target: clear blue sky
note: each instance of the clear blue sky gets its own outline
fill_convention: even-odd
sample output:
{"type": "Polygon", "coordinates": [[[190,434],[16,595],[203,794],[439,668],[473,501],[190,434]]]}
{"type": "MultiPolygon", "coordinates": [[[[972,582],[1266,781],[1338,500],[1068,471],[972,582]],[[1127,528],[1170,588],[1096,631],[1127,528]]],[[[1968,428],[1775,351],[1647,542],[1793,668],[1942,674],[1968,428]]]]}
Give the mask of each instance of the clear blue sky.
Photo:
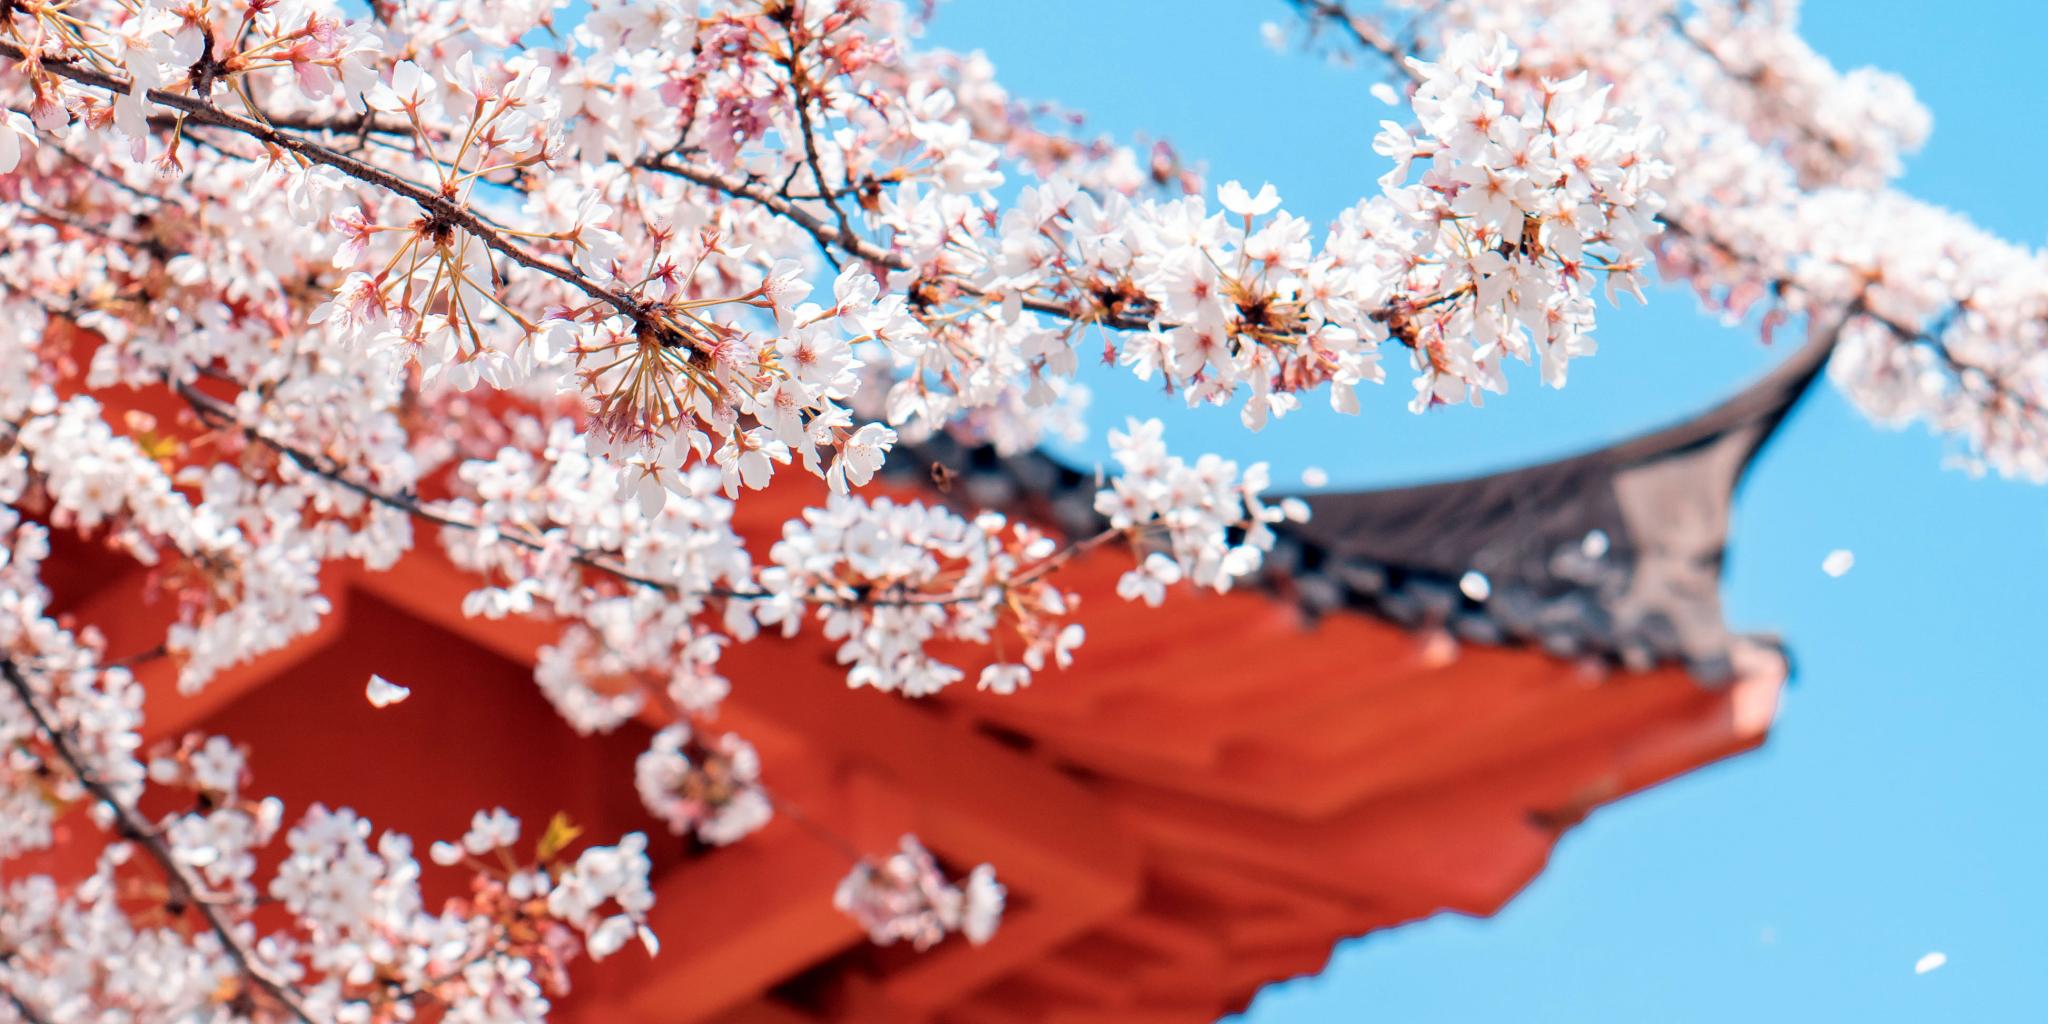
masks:
{"type": "MultiPolygon", "coordinates": [[[[2045,877],[2048,693],[2040,648],[2048,555],[2048,490],[1943,470],[1944,440],[1874,427],[1826,389],[1805,405],[1756,467],[1739,501],[1726,597],[1736,627],[1782,631],[1796,658],[1797,678],[1767,748],[1604,809],[1562,841],[1548,871],[1494,920],[1447,917],[1342,945],[1324,975],[1268,988],[1245,1019],[1253,1024],[1332,1021],[1891,1021],[2048,1019],[2048,882],[2045,877]],[[1818,565],[1837,546],[1855,551],[1854,571],[1833,580],[1818,565]],[[1916,977],[1915,959],[1937,949],[1951,958],[1942,969],[1916,977]]],[[[1076,107],[1109,132],[1163,134],[1209,165],[1212,181],[1272,179],[1295,211],[1322,221],[1367,189],[1382,169],[1367,140],[1383,109],[1364,94],[1370,79],[1261,46],[1257,25],[1282,13],[1278,0],[952,0],[941,8],[931,42],[989,53],[1012,92],[1076,107]]],[[[1779,357],[1748,332],[1700,316],[1687,296],[1666,291],[1645,311],[1604,315],[1600,356],[1574,364],[1566,391],[1539,390],[1531,373],[1485,409],[1409,416],[1405,380],[1367,394],[1358,419],[1311,411],[1247,436],[1228,412],[1183,413],[1142,387],[1098,374],[1098,436],[1073,454],[1099,459],[1100,427],[1129,410],[1168,416],[1170,441],[1273,461],[1280,481],[1321,465],[1340,487],[1458,475],[1564,453],[1699,409],[1779,357]]],[[[1903,183],[1917,195],[1956,207],[2005,236],[2039,246],[2048,235],[2048,123],[2039,63],[2048,35],[2048,4],[2020,1],[1808,0],[1808,38],[1840,66],[1878,65],[1907,75],[1936,116],[1935,134],[1903,183]]]]}

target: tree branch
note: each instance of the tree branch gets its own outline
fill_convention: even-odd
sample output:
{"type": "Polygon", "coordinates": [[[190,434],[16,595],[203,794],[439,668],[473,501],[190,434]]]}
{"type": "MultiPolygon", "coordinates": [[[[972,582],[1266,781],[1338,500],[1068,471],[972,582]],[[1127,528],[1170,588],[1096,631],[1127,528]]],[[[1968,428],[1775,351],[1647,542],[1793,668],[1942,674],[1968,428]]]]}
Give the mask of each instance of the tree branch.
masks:
{"type": "MultiPolygon", "coordinates": [[[[9,985],[0,981],[0,996],[5,1002],[25,1024],[50,1024],[48,1018],[40,1013],[9,985]]],[[[11,965],[15,958],[12,954],[0,954],[0,965],[11,965]]]]}
{"type": "MultiPolygon", "coordinates": [[[[1922,346],[1931,351],[1960,383],[1967,372],[1983,376],[1995,398],[2016,405],[2036,417],[2048,422],[2048,406],[2024,392],[2002,374],[1958,357],[1941,338],[1942,328],[1957,311],[1952,311],[1925,327],[1913,327],[1874,312],[1861,295],[1850,305],[1850,312],[1884,326],[1901,344],[1922,346]]],[[[1406,58],[1420,55],[1414,47],[1398,47],[1370,20],[1350,10],[1342,0],[1287,0],[1306,20],[1330,22],[1341,26],[1357,44],[1386,58],[1404,76],[1417,81],[1416,71],[1406,65],[1406,58]]],[[[1758,268],[1758,262],[1725,242],[1691,228],[1687,223],[1668,213],[1657,217],[1669,235],[1692,239],[1740,265],[1758,268]]],[[[1750,77],[1730,68],[1717,50],[1693,35],[1675,14],[1666,20],[1674,34],[1690,45],[1732,78],[1750,82],[1750,77]]],[[[1809,124],[1795,123],[1793,128],[1840,154],[1840,140],[1818,134],[1809,124]]],[[[1781,276],[1764,281],[1764,287],[1777,294],[1803,290],[1797,283],[1781,276]]]]}
{"type": "MultiPolygon", "coordinates": [[[[153,88],[144,94],[150,101],[182,112],[193,122],[234,131],[335,170],[414,202],[430,215],[462,227],[488,246],[518,264],[560,280],[591,297],[607,303],[637,322],[648,319],[646,305],[627,295],[599,285],[577,271],[541,257],[511,241],[474,212],[445,193],[434,191],[373,165],[266,124],[224,111],[206,101],[153,88]]],[[[119,95],[130,95],[134,83],[72,61],[39,57],[45,70],[69,80],[119,95]]],[[[30,55],[15,44],[0,41],[0,55],[20,62],[30,55]]]]}
{"type": "Polygon", "coordinates": [[[315,1024],[294,988],[273,975],[237,937],[201,883],[177,857],[147,819],[133,807],[122,801],[85,761],[73,744],[68,731],[58,726],[42,709],[30,684],[10,654],[0,652],[0,674],[28,711],[38,729],[45,735],[62,762],[89,794],[115,817],[118,834],[140,845],[164,872],[172,898],[200,915],[240,973],[303,1024],[315,1024]]]}
{"type": "MultiPolygon", "coordinates": [[[[330,481],[372,502],[440,526],[473,533],[493,532],[503,541],[537,554],[549,550],[551,546],[524,534],[447,515],[408,496],[390,493],[353,479],[345,466],[274,438],[241,423],[229,407],[189,385],[177,384],[175,389],[204,421],[217,429],[227,429],[286,458],[302,470],[330,481]]],[[[819,590],[801,596],[806,603],[824,606],[910,606],[956,604],[981,600],[988,592],[911,592],[848,587],[837,590],[819,590]]],[[[688,594],[676,584],[636,574],[616,564],[607,554],[571,546],[570,562],[637,586],[672,596],[691,596],[742,601],[769,600],[780,595],[761,589],[715,588],[688,594]]],[[[1070,543],[999,585],[1001,590],[1030,585],[1065,566],[1071,560],[1128,532],[1108,527],[1101,532],[1070,543]]]]}
{"type": "Polygon", "coordinates": [[[1399,46],[1373,21],[1348,9],[1345,4],[1336,0],[1287,0],[1307,23],[1327,22],[1337,25],[1358,45],[1383,57],[1402,73],[1406,75],[1405,58],[1416,55],[1413,46],[1399,46]]]}
{"type": "MultiPolygon", "coordinates": [[[[820,246],[835,248],[872,264],[894,270],[913,270],[915,266],[906,258],[856,234],[842,232],[788,198],[758,182],[725,173],[709,167],[659,156],[642,159],[637,166],[690,181],[728,196],[752,202],[785,219],[810,235],[820,246]]],[[[1089,310],[1076,304],[1026,296],[1021,299],[1022,308],[1076,323],[1090,323],[1121,330],[1145,330],[1157,322],[1151,318],[1103,310],[1089,310]]],[[[963,282],[955,282],[962,292],[979,297],[987,293],[963,282]]],[[[1160,322],[1161,328],[1174,326],[1160,322]]]]}
{"type": "MultiPolygon", "coordinates": [[[[834,197],[823,172],[809,110],[809,101],[804,88],[809,79],[802,67],[802,47],[796,35],[796,27],[803,21],[800,10],[792,9],[784,27],[791,51],[785,64],[789,74],[789,85],[803,140],[805,159],[825,204],[837,220],[842,244],[858,242],[850,221],[834,197]]],[[[783,194],[788,192],[786,185],[783,194]]]]}

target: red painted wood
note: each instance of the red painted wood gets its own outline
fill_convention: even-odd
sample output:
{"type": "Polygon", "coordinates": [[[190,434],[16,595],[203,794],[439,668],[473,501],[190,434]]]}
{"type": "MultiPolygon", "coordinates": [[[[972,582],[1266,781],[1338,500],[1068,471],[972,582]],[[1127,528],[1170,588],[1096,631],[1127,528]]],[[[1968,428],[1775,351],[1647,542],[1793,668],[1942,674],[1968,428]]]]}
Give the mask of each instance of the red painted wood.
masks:
{"type": "MultiPolygon", "coordinates": [[[[382,574],[335,566],[326,583],[336,611],[316,635],[182,695],[167,662],[143,670],[151,739],[216,729],[249,744],[258,789],[283,796],[295,814],[314,801],[349,805],[420,843],[461,835],[472,810],[503,804],[535,828],[566,810],[599,839],[637,828],[655,835],[661,960],[628,949],[604,965],[580,965],[564,1010],[571,1020],[791,1024],[804,1020],[1202,1022],[1242,1005],[1262,983],[1321,968],[1333,941],[1445,910],[1493,913],[1542,869],[1560,832],[1598,805],[1762,742],[1785,674],[1778,656],[1745,651],[1742,682],[1710,691],[1671,670],[1601,679],[1532,651],[1446,647],[1348,613],[1306,627],[1292,610],[1257,594],[1179,595],[1161,612],[1120,603],[1110,590],[1131,556],[1105,549],[1062,577],[1079,592],[1090,637],[1073,671],[1042,673],[1030,690],[1006,699],[960,690],[922,703],[847,687],[826,643],[814,635],[734,647],[723,665],[735,689],[719,720],[761,748],[771,789],[807,817],[880,855],[913,829],[950,865],[997,864],[1015,908],[987,948],[952,941],[920,956],[875,953],[829,902],[846,857],[786,816],[738,847],[692,858],[638,806],[630,768],[659,714],[603,737],[575,736],[532,687],[531,660],[555,631],[544,623],[465,619],[458,606],[474,582],[427,549],[382,574]],[[412,688],[406,703],[373,711],[362,696],[373,670],[412,688]]],[[[63,612],[105,630],[116,653],[160,635],[164,610],[146,604],[147,573],[89,542],[62,541],[53,556],[63,612]]],[[[782,519],[821,496],[815,484],[796,481],[744,502],[740,527],[760,553],[782,519]]],[[[80,871],[104,837],[72,815],[64,849],[12,869],[80,871]]],[[[161,397],[136,396],[125,406],[177,418],[161,397]]]]}

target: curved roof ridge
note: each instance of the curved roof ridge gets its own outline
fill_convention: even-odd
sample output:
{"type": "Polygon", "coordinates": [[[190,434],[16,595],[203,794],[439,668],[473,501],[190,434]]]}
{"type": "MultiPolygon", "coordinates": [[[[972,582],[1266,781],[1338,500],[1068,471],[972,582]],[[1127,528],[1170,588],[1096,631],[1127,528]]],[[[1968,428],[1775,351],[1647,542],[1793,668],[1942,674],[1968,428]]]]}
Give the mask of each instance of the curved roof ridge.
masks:
{"type": "MultiPolygon", "coordinates": [[[[1682,421],[1569,457],[1479,476],[1396,488],[1304,495],[1314,513],[1308,523],[1283,525],[1265,580],[1315,613],[1351,608],[1413,627],[1437,625],[1475,643],[1534,643],[1561,657],[1595,656],[1637,667],[1680,661],[1706,682],[1731,678],[1733,640],[1721,618],[1719,584],[1734,490],[1749,463],[1823,370],[1839,331],[1816,324],[1795,354],[1727,399],[1682,421]]],[[[912,459],[890,462],[898,479],[936,464],[948,468],[953,500],[1037,516],[1077,535],[1098,531],[1093,477],[1037,450],[1009,457],[941,435],[902,449],[912,459]]]]}
{"type": "Polygon", "coordinates": [[[1607,447],[1624,460],[1640,459],[1680,448],[1749,424],[1763,427],[1747,454],[1752,458],[1823,372],[1840,336],[1838,326],[1814,326],[1805,342],[1793,354],[1722,402],[1681,422],[1647,432],[1607,447]]]}
{"type": "Polygon", "coordinates": [[[1813,324],[1807,342],[1789,358],[1724,401],[1683,421],[1577,455],[1511,470],[1441,483],[1311,496],[1312,518],[1287,532],[1300,544],[1292,574],[1319,573],[1341,585],[1309,584],[1310,604],[1363,606],[1406,623],[1438,622],[1478,641],[1533,641],[1562,656],[1603,655],[1634,665],[1680,660],[1707,681],[1729,677],[1731,638],[1720,615],[1719,585],[1735,489],[1750,462],[1823,370],[1839,332],[1834,325],[1813,324]]]}

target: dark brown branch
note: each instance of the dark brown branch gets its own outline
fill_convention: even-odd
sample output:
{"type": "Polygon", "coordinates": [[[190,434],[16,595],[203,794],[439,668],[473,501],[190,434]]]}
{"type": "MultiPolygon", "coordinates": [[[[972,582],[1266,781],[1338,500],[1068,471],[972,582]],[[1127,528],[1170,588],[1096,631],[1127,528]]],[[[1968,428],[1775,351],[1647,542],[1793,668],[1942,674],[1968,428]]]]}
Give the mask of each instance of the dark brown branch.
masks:
{"type": "MultiPolygon", "coordinates": [[[[411,498],[386,492],[353,479],[342,467],[325,458],[278,440],[240,423],[230,408],[188,384],[177,384],[175,389],[204,421],[218,429],[228,429],[290,461],[304,471],[327,480],[374,503],[441,526],[469,532],[482,532],[483,526],[441,513],[411,498]]],[[[673,594],[673,585],[628,572],[589,552],[577,549],[570,559],[577,564],[601,571],[632,584],[673,594]]],[[[517,533],[499,532],[500,540],[539,554],[548,548],[545,544],[517,533]]]]}
{"type": "MultiPolygon", "coordinates": [[[[1959,382],[1971,372],[1984,377],[1996,400],[2007,401],[2048,422],[2048,406],[2031,396],[2000,373],[1956,356],[1942,339],[1943,328],[1959,310],[1952,310],[1927,327],[1914,327],[1875,313],[1859,296],[1850,311],[1885,327],[1900,344],[1923,346],[1933,353],[1959,382]]],[[[1413,47],[1397,47],[1373,22],[1350,10],[1341,0],[1287,0],[1304,18],[1330,22],[1341,26],[1357,44],[1388,59],[1401,74],[1416,81],[1416,72],[1407,66],[1405,58],[1418,55],[1413,47]]],[[[1754,266],[1756,262],[1726,243],[1691,228],[1672,214],[1657,217],[1667,235],[1694,240],[1737,264],[1754,266]]],[[[1754,78],[1730,68],[1720,54],[1707,43],[1693,36],[1675,15],[1668,20],[1673,32],[1732,78],[1755,85],[1754,78]]],[[[1817,134],[1811,126],[1795,122],[1793,128],[1839,153],[1839,140],[1817,134]]],[[[1773,278],[1763,283],[1772,293],[1782,295],[1800,289],[1797,283],[1785,278],[1773,278]]]]}
{"type": "MultiPolygon", "coordinates": [[[[0,982],[0,997],[4,997],[5,1002],[25,1024],[49,1024],[48,1017],[40,1013],[10,986],[0,982]]],[[[15,958],[10,954],[0,954],[0,964],[11,964],[15,958]]]]}
{"type": "Polygon", "coordinates": [[[1332,0],[1287,0],[1307,24],[1329,23],[1337,26],[1358,45],[1384,58],[1403,74],[1408,74],[1404,58],[1416,55],[1413,45],[1404,46],[1396,43],[1380,26],[1364,16],[1352,11],[1343,3],[1332,0]]]}
{"type": "Polygon", "coordinates": [[[88,793],[114,816],[118,834],[140,845],[163,871],[173,900],[199,914],[241,974],[303,1024],[315,1024],[294,988],[273,975],[238,938],[203,885],[177,857],[147,819],[115,793],[84,760],[76,748],[68,730],[58,725],[45,713],[27,679],[9,653],[0,653],[0,673],[62,762],[88,793]]]}
{"type": "MultiPolygon", "coordinates": [[[[1941,337],[1947,326],[1962,310],[1960,306],[1953,307],[1930,324],[1916,327],[1880,314],[1871,309],[1864,297],[1860,295],[1851,305],[1850,313],[1881,325],[1901,344],[1925,347],[1936,356],[1959,382],[1967,372],[1983,376],[1997,399],[2010,402],[2048,423],[2048,406],[2030,396],[2000,373],[1956,356],[1941,337]]],[[[1731,262],[1742,264],[1753,264],[1732,245],[1705,233],[1693,231],[1683,222],[1671,217],[1659,217],[1669,236],[1696,242],[1731,262]]],[[[1779,276],[1763,283],[1772,294],[1783,295],[1805,290],[1795,281],[1779,276]]]]}
{"type": "MultiPolygon", "coordinates": [[[[414,202],[430,216],[459,226],[517,264],[558,279],[589,296],[609,304],[637,322],[648,318],[645,306],[633,298],[593,282],[575,270],[543,258],[506,238],[477,214],[444,192],[437,192],[385,170],[270,125],[229,113],[206,101],[154,88],[145,94],[149,101],[183,112],[191,122],[228,129],[325,166],[414,202]]],[[[132,89],[131,82],[76,62],[41,58],[45,70],[77,83],[125,96],[132,89]]],[[[20,62],[29,55],[15,44],[0,41],[0,55],[20,62]]]]}
{"type": "MultiPolygon", "coordinates": [[[[796,27],[803,20],[800,11],[792,9],[784,28],[791,49],[786,63],[793,105],[798,118],[806,161],[825,204],[837,220],[842,246],[859,241],[849,219],[834,197],[822,169],[809,109],[810,101],[805,89],[808,79],[802,64],[802,47],[796,35],[796,27]]],[[[781,194],[788,196],[788,187],[786,182],[781,194]]]]}
{"type": "MultiPolygon", "coordinates": [[[[876,266],[897,270],[915,269],[908,259],[858,235],[847,236],[822,219],[764,184],[694,163],[657,157],[639,162],[644,169],[684,179],[731,197],[752,202],[797,226],[822,246],[835,248],[876,266]]],[[[1098,309],[1092,310],[1075,303],[1024,297],[1021,304],[1025,309],[1077,323],[1090,323],[1121,330],[1144,330],[1155,322],[1150,318],[1098,309]]],[[[981,296],[981,292],[963,283],[958,286],[967,294],[981,296]]]]}
{"type": "MultiPolygon", "coordinates": [[[[304,471],[334,483],[374,503],[444,527],[472,533],[484,533],[488,526],[448,515],[407,496],[383,491],[354,479],[344,466],[241,424],[229,407],[187,384],[177,384],[175,390],[207,424],[217,429],[229,430],[280,455],[304,471]]],[[[978,600],[987,593],[933,593],[849,586],[812,592],[802,597],[809,604],[843,606],[901,606],[953,604],[978,600]]],[[[1002,589],[1031,585],[1076,557],[1127,533],[1122,530],[1108,529],[1070,544],[1020,572],[1014,579],[997,585],[1002,589]]],[[[571,546],[570,562],[631,584],[673,596],[684,596],[684,591],[675,584],[635,574],[617,565],[607,554],[571,546]]],[[[740,601],[767,600],[778,595],[762,589],[710,588],[693,596],[740,601]]],[[[491,528],[500,540],[538,554],[549,546],[524,534],[491,528]]]]}

